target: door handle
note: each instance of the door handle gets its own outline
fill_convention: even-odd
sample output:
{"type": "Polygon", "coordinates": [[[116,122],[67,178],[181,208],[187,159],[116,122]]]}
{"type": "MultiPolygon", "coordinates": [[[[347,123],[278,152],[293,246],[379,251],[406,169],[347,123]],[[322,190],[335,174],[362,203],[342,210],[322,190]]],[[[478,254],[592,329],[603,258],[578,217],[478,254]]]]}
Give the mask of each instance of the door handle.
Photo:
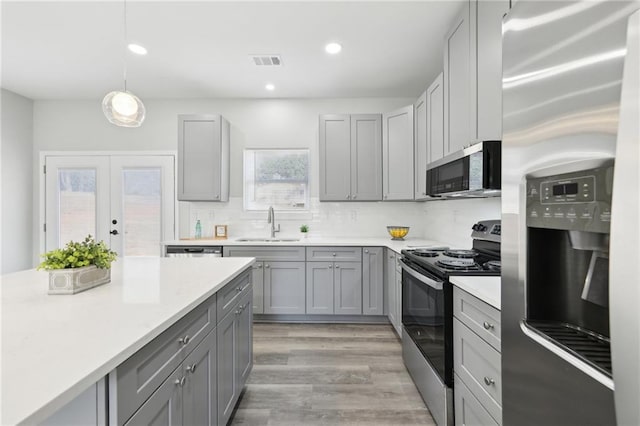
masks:
{"type": "Polygon", "coordinates": [[[116,230],[112,230],[111,232],[110,230],[110,234],[114,235],[118,235],[120,233],[116,230]]]}

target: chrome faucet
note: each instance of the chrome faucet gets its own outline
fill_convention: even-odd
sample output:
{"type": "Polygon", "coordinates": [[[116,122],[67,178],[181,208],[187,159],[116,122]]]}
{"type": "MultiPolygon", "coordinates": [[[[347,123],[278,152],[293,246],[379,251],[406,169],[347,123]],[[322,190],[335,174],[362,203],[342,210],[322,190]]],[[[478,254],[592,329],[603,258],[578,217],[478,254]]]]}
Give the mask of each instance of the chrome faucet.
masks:
{"type": "Polygon", "coordinates": [[[275,234],[276,232],[280,232],[280,225],[279,223],[276,229],[275,220],[275,215],[274,210],[272,206],[270,206],[268,210],[268,216],[267,223],[271,224],[271,228],[270,230],[271,234],[270,236],[271,238],[275,238],[275,234]]]}

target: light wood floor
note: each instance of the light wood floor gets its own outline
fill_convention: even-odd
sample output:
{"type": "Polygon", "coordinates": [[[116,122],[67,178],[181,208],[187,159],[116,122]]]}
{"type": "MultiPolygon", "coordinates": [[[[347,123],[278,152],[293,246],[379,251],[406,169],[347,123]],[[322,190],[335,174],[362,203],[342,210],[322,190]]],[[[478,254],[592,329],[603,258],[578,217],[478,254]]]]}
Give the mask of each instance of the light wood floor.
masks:
{"type": "Polygon", "coordinates": [[[403,364],[400,342],[389,325],[288,324],[254,324],[254,367],[231,423],[237,425],[436,425],[403,364]]]}

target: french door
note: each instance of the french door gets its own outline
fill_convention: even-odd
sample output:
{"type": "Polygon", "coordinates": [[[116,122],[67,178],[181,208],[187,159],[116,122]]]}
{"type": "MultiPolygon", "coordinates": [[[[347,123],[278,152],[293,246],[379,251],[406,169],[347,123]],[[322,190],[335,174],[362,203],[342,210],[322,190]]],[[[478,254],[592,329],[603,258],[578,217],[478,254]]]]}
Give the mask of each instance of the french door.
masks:
{"type": "Polygon", "coordinates": [[[52,155],[45,157],[45,247],[47,251],[64,245],[70,240],[81,241],[89,234],[105,242],[121,256],[156,256],[160,254],[160,241],[174,239],[175,194],[174,175],[174,155],[80,155],[66,156],[52,155]]]}

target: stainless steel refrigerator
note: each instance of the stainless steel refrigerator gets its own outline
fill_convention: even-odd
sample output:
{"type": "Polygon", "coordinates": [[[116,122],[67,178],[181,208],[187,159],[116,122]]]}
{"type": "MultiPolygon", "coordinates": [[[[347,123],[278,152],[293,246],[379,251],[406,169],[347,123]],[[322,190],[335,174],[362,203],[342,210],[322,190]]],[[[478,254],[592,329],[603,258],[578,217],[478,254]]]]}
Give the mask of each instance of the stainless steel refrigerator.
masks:
{"type": "Polygon", "coordinates": [[[518,0],[507,15],[503,27],[502,326],[503,425],[640,425],[640,5],[640,1],[536,1],[518,0]]]}

